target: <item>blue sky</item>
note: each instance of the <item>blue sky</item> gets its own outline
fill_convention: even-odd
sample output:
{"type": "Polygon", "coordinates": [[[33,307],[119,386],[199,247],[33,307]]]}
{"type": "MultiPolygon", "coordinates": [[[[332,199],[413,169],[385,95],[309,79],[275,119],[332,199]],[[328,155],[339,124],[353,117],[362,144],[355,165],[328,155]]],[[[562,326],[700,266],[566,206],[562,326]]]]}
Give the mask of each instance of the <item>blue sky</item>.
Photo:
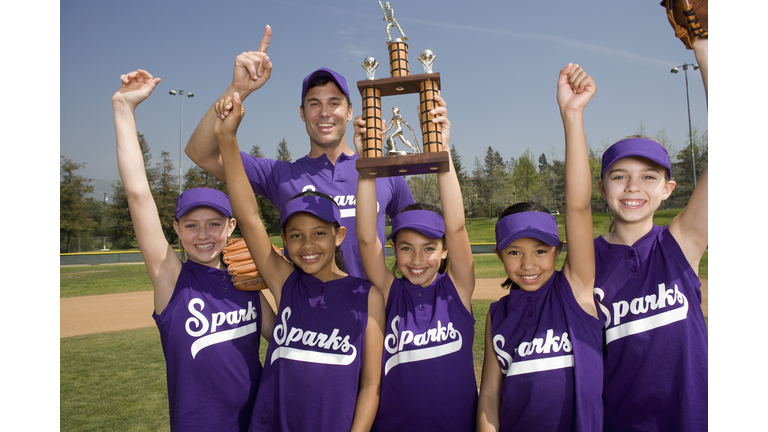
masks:
{"type": "MultiPolygon", "coordinates": [[[[5,357],[16,404],[5,404],[4,425],[40,417],[39,406],[50,407],[49,421],[56,423],[59,339],[53,321],[59,318],[59,296],[55,288],[57,256],[46,253],[31,277],[26,250],[38,246],[51,251],[50,240],[57,235],[50,211],[56,198],[54,175],[60,154],[86,165],[81,174],[108,183],[117,178],[110,97],[119,87],[119,75],[141,67],[164,79],[153,95],[138,108],[138,130],[146,135],[156,162],[162,150],[169,151],[177,165],[179,141],[179,98],[168,95],[168,90],[182,88],[196,95],[184,101],[184,140],[230,81],[234,59],[240,52],[257,48],[265,23],[274,28],[269,54],[276,67],[269,83],[246,101],[246,118],[240,128],[240,141],[245,151],[257,143],[268,157],[275,157],[278,140],[286,138],[294,159],[307,153],[308,141],[298,114],[301,79],[317,67],[329,67],[345,75],[355,95],[355,82],[366,77],[360,65],[366,56],[386,59],[385,27],[376,1],[220,1],[69,1],[7,4],[4,8],[2,34],[4,62],[0,70],[4,107],[0,125],[9,137],[2,147],[6,168],[0,172],[5,187],[6,262],[18,263],[20,270],[6,276],[4,300],[10,306],[0,319],[8,330],[24,324],[25,332],[6,331],[6,346],[24,347],[25,356],[5,357]],[[51,387],[43,393],[30,380],[51,387]]],[[[687,123],[684,76],[668,73],[673,66],[694,62],[693,54],[675,39],[658,1],[604,1],[499,2],[481,1],[394,1],[395,16],[409,37],[412,71],[417,74],[421,67],[414,56],[427,47],[438,56],[433,69],[440,73],[452,123],[452,139],[468,168],[491,144],[507,161],[529,148],[535,155],[562,148],[562,132],[555,97],[556,72],[568,62],[578,62],[595,78],[599,91],[586,110],[587,140],[597,149],[637,130],[641,120],[651,136],[664,128],[675,149],[685,146],[687,123]]],[[[760,45],[765,36],[758,17],[768,16],[768,6],[753,1],[725,11],[726,2],[713,2],[709,115],[698,71],[689,74],[692,123],[697,129],[709,131],[712,172],[709,286],[710,336],[710,425],[741,430],[762,422],[763,399],[751,396],[768,383],[763,358],[752,347],[759,347],[768,296],[757,270],[765,266],[761,189],[767,156],[764,128],[768,93],[761,77],[765,62],[760,45]],[[739,231],[727,228],[742,220],[756,225],[739,231]],[[749,232],[749,246],[736,247],[749,232]]],[[[416,104],[407,99],[400,108],[416,104]]],[[[360,100],[352,99],[358,114],[360,100]]]]}
{"type": "MultiPolygon", "coordinates": [[[[360,98],[355,83],[366,78],[360,63],[369,55],[382,62],[376,77],[388,75],[385,26],[377,1],[310,1],[152,2],[141,0],[129,3],[86,1],[70,1],[61,4],[61,155],[86,164],[81,173],[87,177],[111,182],[117,178],[110,98],[119,86],[118,75],[140,67],[163,79],[153,95],[137,109],[138,128],[149,142],[155,162],[163,149],[170,152],[178,171],[180,131],[180,99],[167,91],[180,88],[195,94],[183,102],[183,145],[203,115],[230,82],[235,57],[243,51],[256,49],[266,23],[271,25],[273,34],[268,53],[275,67],[270,82],[246,101],[246,117],[239,131],[239,143],[246,152],[256,143],[267,157],[276,157],[277,143],[285,137],[294,160],[306,154],[310,145],[298,112],[302,78],[318,67],[330,67],[347,77],[356,115],[360,113],[360,98]]],[[[396,18],[407,35],[412,73],[422,73],[417,54],[429,47],[437,56],[433,69],[441,74],[443,94],[449,105],[453,140],[466,168],[471,170],[476,156],[482,162],[489,145],[507,160],[518,157],[527,149],[550,158],[553,150],[562,158],[563,136],[555,95],[557,72],[569,62],[578,63],[595,78],[599,91],[586,111],[586,131],[590,145],[598,149],[636,131],[641,122],[650,136],[664,128],[674,149],[682,149],[686,144],[688,125],[684,76],[668,72],[676,65],[695,62],[694,55],[676,40],[658,2],[628,2],[611,9],[602,1],[554,4],[550,2],[497,2],[484,1],[392,2],[396,18]]],[[[701,131],[708,130],[707,110],[699,72],[689,71],[692,124],[701,131]]],[[[397,105],[411,125],[417,125],[415,95],[384,98],[384,112],[397,105]]],[[[181,162],[185,172],[193,163],[184,155],[181,162]]]]}

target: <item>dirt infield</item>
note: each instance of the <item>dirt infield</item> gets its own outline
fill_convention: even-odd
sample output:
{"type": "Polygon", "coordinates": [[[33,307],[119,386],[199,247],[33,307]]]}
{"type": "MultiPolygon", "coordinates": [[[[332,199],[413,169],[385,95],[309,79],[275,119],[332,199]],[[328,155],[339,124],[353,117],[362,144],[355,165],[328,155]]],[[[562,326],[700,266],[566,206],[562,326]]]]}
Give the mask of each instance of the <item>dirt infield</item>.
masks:
{"type": "MultiPolygon", "coordinates": [[[[60,299],[60,338],[79,335],[149,327],[155,325],[152,315],[153,305],[153,291],[147,291],[131,293],[67,298],[60,299]]],[[[484,299],[497,300],[509,291],[499,288],[504,279],[478,279],[473,299],[484,299]]],[[[702,279],[702,307],[704,315],[708,317],[708,284],[706,279],[702,279]]],[[[269,292],[264,293],[274,309],[274,300],[269,292]]]]}

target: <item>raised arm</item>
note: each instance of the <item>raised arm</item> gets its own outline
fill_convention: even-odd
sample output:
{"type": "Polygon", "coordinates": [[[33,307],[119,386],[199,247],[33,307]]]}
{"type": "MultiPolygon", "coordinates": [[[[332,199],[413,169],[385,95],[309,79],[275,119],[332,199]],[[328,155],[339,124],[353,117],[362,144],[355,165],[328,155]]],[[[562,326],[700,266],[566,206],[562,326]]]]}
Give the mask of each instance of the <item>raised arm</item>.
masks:
{"type": "MultiPolygon", "coordinates": [[[[376,180],[363,178],[359,176],[358,181],[355,212],[357,239],[364,269],[367,279],[380,289],[386,304],[392,283],[395,277],[386,266],[384,249],[377,235],[377,199],[376,180]]],[[[359,156],[363,155],[362,138],[365,131],[365,121],[359,116],[354,119],[355,134],[353,139],[359,156]]]]}
{"type": "Polygon", "coordinates": [[[594,81],[577,65],[570,64],[559,72],[557,98],[565,133],[565,231],[567,242],[567,253],[563,271],[573,290],[574,296],[584,310],[597,318],[597,313],[593,292],[595,276],[595,261],[593,227],[591,207],[591,191],[592,181],[583,123],[583,110],[597,90],[594,81]]]}
{"type": "Polygon", "coordinates": [[[501,384],[504,376],[498,363],[492,339],[492,327],[491,314],[486,315],[485,341],[484,356],[479,394],[477,416],[477,432],[485,432],[498,431],[500,427],[499,422],[499,413],[501,402],[500,391],[501,393],[501,384]]]}
{"type": "Polygon", "coordinates": [[[368,302],[368,319],[364,339],[364,348],[362,369],[352,426],[350,432],[366,432],[370,430],[376,415],[380,399],[381,383],[381,368],[384,338],[385,314],[383,297],[380,290],[375,285],[370,288],[368,302]]]}
{"type": "MultiPolygon", "coordinates": [[[[708,168],[705,168],[698,181],[690,199],[684,210],[670,223],[669,228],[670,232],[677,241],[691,266],[697,274],[700,260],[708,245],[708,168]]],[[[706,95],[708,87],[708,38],[699,38],[693,43],[693,48],[701,73],[706,95]]]]}
{"type": "MultiPolygon", "coordinates": [[[[449,253],[450,261],[448,272],[465,307],[471,312],[471,300],[475,287],[474,263],[470,244],[465,224],[463,200],[459,183],[450,155],[450,151],[446,150],[449,156],[449,171],[437,174],[438,187],[445,226],[446,245],[449,253]]],[[[447,109],[445,101],[439,94],[434,97],[439,105],[430,113],[438,116],[431,121],[441,124],[444,150],[449,148],[449,142],[451,125],[447,117],[447,109]]]]}
{"type": "MultiPolygon", "coordinates": [[[[226,182],[221,155],[214,131],[215,118],[224,119],[233,107],[231,102],[223,105],[219,111],[215,110],[218,100],[206,113],[190,137],[185,152],[190,159],[206,171],[220,180],[226,182]]],[[[271,27],[267,24],[264,34],[257,51],[244,52],[236,57],[232,81],[219,100],[231,98],[234,92],[238,92],[242,101],[252,92],[262,87],[271,76],[272,65],[266,53],[271,39],[271,27]]]]}
{"type": "Polygon", "coordinates": [[[216,117],[214,132],[219,144],[225,173],[228,180],[226,184],[234,214],[240,226],[241,232],[255,264],[273,296],[277,305],[280,305],[280,296],[283,283],[293,271],[294,267],[273,250],[270,239],[259,215],[257,202],[246,175],[240,155],[236,137],[236,132],[244,114],[244,109],[239,95],[236,91],[230,100],[222,99],[215,104],[214,109],[220,113],[227,105],[231,103],[231,113],[223,119],[216,117]]]}
{"type": "Polygon", "coordinates": [[[163,232],[157,208],[151,193],[145,169],[143,156],[138,142],[135,118],[135,108],[150,95],[161,79],[152,77],[149,72],[140,69],[121,76],[121,88],[112,96],[112,101],[116,138],[118,168],[127,198],[130,212],[138,244],[154,289],[154,312],[160,314],[169,302],[181,269],[181,261],[167,241],[163,232]]]}

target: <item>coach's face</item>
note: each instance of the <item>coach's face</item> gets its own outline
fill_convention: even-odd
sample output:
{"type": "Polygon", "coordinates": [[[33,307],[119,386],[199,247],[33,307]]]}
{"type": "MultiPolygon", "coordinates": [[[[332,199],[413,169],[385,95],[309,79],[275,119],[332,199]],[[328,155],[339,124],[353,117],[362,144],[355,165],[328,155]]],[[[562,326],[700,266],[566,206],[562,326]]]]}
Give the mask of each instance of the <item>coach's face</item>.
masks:
{"type": "Polygon", "coordinates": [[[305,125],[312,147],[318,146],[324,149],[334,147],[344,140],[348,121],[352,120],[353,112],[352,107],[347,102],[345,94],[333,82],[329,82],[324,85],[311,88],[305,96],[300,112],[301,118],[305,125]]]}

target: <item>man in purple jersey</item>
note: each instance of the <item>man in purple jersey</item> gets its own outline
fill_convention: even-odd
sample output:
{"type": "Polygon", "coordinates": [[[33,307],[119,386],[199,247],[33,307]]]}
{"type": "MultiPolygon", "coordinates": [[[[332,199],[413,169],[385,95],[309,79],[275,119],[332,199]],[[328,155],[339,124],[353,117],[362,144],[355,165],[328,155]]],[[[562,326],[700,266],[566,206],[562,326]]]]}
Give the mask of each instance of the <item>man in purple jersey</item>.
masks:
{"type": "MultiPolygon", "coordinates": [[[[255,193],[266,196],[278,210],[298,193],[308,190],[326,193],[335,199],[341,211],[341,224],[347,228],[347,239],[341,245],[348,274],[365,277],[360,257],[355,224],[355,204],[358,174],[354,166],[358,156],[346,143],[346,124],[353,119],[353,111],[345,78],[330,69],[321,68],[308,75],[303,82],[301,97],[300,116],[305,125],[310,143],[310,153],[294,162],[257,158],[241,151],[244,166],[255,193]]],[[[221,98],[227,98],[237,91],[243,101],[252,92],[264,85],[271,75],[272,65],[266,53],[271,37],[271,28],[266,26],[258,51],[245,52],[237,56],[232,81],[221,98]]],[[[225,181],[224,170],[213,128],[216,113],[212,106],[204,116],[191,136],[185,153],[199,166],[220,180],[225,181]]],[[[376,180],[379,205],[377,216],[377,232],[383,245],[385,214],[393,217],[404,207],[415,201],[403,177],[391,177],[376,180]]],[[[227,110],[221,116],[229,115],[227,110]]]]}

